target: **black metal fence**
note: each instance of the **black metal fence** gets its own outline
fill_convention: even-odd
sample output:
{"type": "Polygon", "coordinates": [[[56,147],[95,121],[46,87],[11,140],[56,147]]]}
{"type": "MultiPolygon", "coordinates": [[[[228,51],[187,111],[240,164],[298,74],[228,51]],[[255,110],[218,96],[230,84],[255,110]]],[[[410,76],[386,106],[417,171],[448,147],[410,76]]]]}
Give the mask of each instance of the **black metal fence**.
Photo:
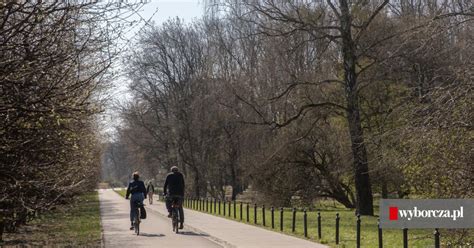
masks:
{"type": "MultiPolygon", "coordinates": [[[[252,204],[240,202],[205,198],[186,198],[184,201],[184,207],[200,211],[223,216],[231,217],[231,211],[233,208],[233,219],[237,220],[237,216],[239,216],[238,220],[243,221],[243,211],[247,212],[245,222],[250,223],[250,207],[252,204]],[[237,212],[237,204],[240,206],[238,214],[237,212]],[[221,206],[223,206],[222,211],[221,210],[221,206]]],[[[261,205],[262,223],[258,223],[258,204],[253,204],[253,223],[257,225],[267,226],[266,219],[266,210],[265,205],[261,205]]],[[[356,247],[361,248],[361,220],[360,215],[356,215],[356,247]]],[[[340,239],[340,223],[341,219],[339,213],[336,213],[335,218],[335,243],[339,245],[340,239]]],[[[302,208],[303,218],[303,229],[304,237],[308,238],[308,223],[307,210],[302,208]]],[[[317,235],[318,239],[322,239],[322,219],[321,214],[318,210],[317,215],[317,235]]],[[[296,224],[298,209],[294,207],[291,211],[292,216],[291,231],[295,233],[297,222],[296,224]]],[[[383,232],[378,219],[377,223],[378,245],[379,248],[383,248],[383,232]]],[[[271,222],[271,228],[275,230],[275,212],[277,208],[273,207],[269,207],[271,222]]],[[[435,229],[434,234],[434,248],[440,248],[440,234],[438,229],[435,229]]],[[[279,209],[280,217],[280,231],[284,232],[284,208],[280,207],[279,209]]],[[[403,234],[403,247],[408,248],[408,229],[406,228],[402,230],[403,234]]]]}

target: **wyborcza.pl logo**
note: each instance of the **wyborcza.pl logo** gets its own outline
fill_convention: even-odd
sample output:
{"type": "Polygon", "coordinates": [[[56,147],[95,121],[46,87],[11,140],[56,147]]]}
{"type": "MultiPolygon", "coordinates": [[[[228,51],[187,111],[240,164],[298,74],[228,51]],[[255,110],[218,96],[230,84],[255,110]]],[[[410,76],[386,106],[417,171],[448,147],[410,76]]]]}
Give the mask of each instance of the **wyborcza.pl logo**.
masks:
{"type": "Polygon", "coordinates": [[[382,199],[380,207],[380,220],[382,228],[474,228],[474,199],[444,199],[422,200],[388,199],[382,199]]]}
{"type": "Polygon", "coordinates": [[[461,206],[459,210],[428,210],[424,209],[422,210],[415,207],[412,209],[400,209],[392,205],[389,209],[389,220],[394,221],[398,220],[398,217],[402,218],[406,218],[407,220],[411,220],[414,218],[452,218],[452,220],[456,220],[458,218],[463,218],[463,207],[461,206]]]}

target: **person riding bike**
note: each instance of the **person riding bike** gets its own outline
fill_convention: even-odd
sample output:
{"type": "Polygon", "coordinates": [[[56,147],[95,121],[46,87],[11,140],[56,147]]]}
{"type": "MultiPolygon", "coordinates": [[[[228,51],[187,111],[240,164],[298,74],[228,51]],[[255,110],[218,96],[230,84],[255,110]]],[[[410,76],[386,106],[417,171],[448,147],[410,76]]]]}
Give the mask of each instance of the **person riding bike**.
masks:
{"type": "Polygon", "coordinates": [[[130,202],[130,215],[131,225],[130,230],[134,229],[133,221],[134,223],[134,218],[136,215],[136,202],[139,202],[143,207],[143,202],[147,197],[146,195],[147,193],[144,182],[139,180],[139,173],[134,171],[133,176],[133,181],[131,181],[128,185],[128,186],[125,199],[129,199],[130,194],[131,195],[130,202]]]}
{"type": "Polygon", "coordinates": [[[171,172],[167,175],[164,186],[164,196],[169,195],[166,199],[166,207],[169,213],[168,217],[171,218],[171,210],[172,212],[171,206],[173,202],[177,202],[179,205],[180,226],[179,229],[183,229],[184,217],[184,213],[182,205],[184,196],[185,187],[184,176],[179,171],[178,167],[175,166],[171,167],[171,172]]]}

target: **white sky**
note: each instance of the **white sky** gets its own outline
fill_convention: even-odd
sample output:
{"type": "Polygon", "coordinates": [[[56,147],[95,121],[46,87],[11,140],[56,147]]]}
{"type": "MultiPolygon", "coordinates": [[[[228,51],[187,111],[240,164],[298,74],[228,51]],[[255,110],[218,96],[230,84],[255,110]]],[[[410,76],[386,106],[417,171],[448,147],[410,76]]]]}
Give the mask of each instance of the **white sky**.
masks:
{"type": "Polygon", "coordinates": [[[148,20],[151,18],[151,21],[158,25],[160,25],[169,19],[178,17],[186,22],[191,22],[196,19],[198,19],[203,16],[204,11],[204,7],[203,0],[149,0],[149,1],[139,12],[139,13],[143,19],[148,20]]]}
{"type": "Polygon", "coordinates": [[[187,21],[191,21],[192,19],[201,17],[203,14],[203,1],[201,0],[152,0],[143,8],[143,17],[150,17],[157,9],[157,12],[153,19],[157,24],[161,23],[165,21],[169,18],[173,18],[177,16],[187,21]]]}

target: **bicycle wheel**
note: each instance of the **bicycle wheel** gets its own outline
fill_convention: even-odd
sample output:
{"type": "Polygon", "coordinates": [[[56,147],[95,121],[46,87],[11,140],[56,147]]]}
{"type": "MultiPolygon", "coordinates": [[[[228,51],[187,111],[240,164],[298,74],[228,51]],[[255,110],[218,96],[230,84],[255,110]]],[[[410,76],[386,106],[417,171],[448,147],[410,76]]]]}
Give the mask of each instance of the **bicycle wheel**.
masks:
{"type": "Polygon", "coordinates": [[[175,232],[178,233],[179,231],[178,225],[179,221],[178,216],[179,216],[178,211],[179,210],[175,209],[175,222],[174,220],[175,228],[175,232]]]}
{"type": "Polygon", "coordinates": [[[139,234],[140,218],[140,210],[138,207],[136,211],[135,222],[135,231],[138,237],[139,234]]]}
{"type": "Polygon", "coordinates": [[[179,232],[179,228],[178,226],[180,217],[179,216],[179,210],[177,209],[175,209],[176,215],[175,227],[176,233],[177,235],[179,232]]]}
{"type": "Polygon", "coordinates": [[[172,211],[172,227],[173,231],[177,233],[178,231],[178,219],[177,212],[175,208],[173,208],[172,211]]]}

